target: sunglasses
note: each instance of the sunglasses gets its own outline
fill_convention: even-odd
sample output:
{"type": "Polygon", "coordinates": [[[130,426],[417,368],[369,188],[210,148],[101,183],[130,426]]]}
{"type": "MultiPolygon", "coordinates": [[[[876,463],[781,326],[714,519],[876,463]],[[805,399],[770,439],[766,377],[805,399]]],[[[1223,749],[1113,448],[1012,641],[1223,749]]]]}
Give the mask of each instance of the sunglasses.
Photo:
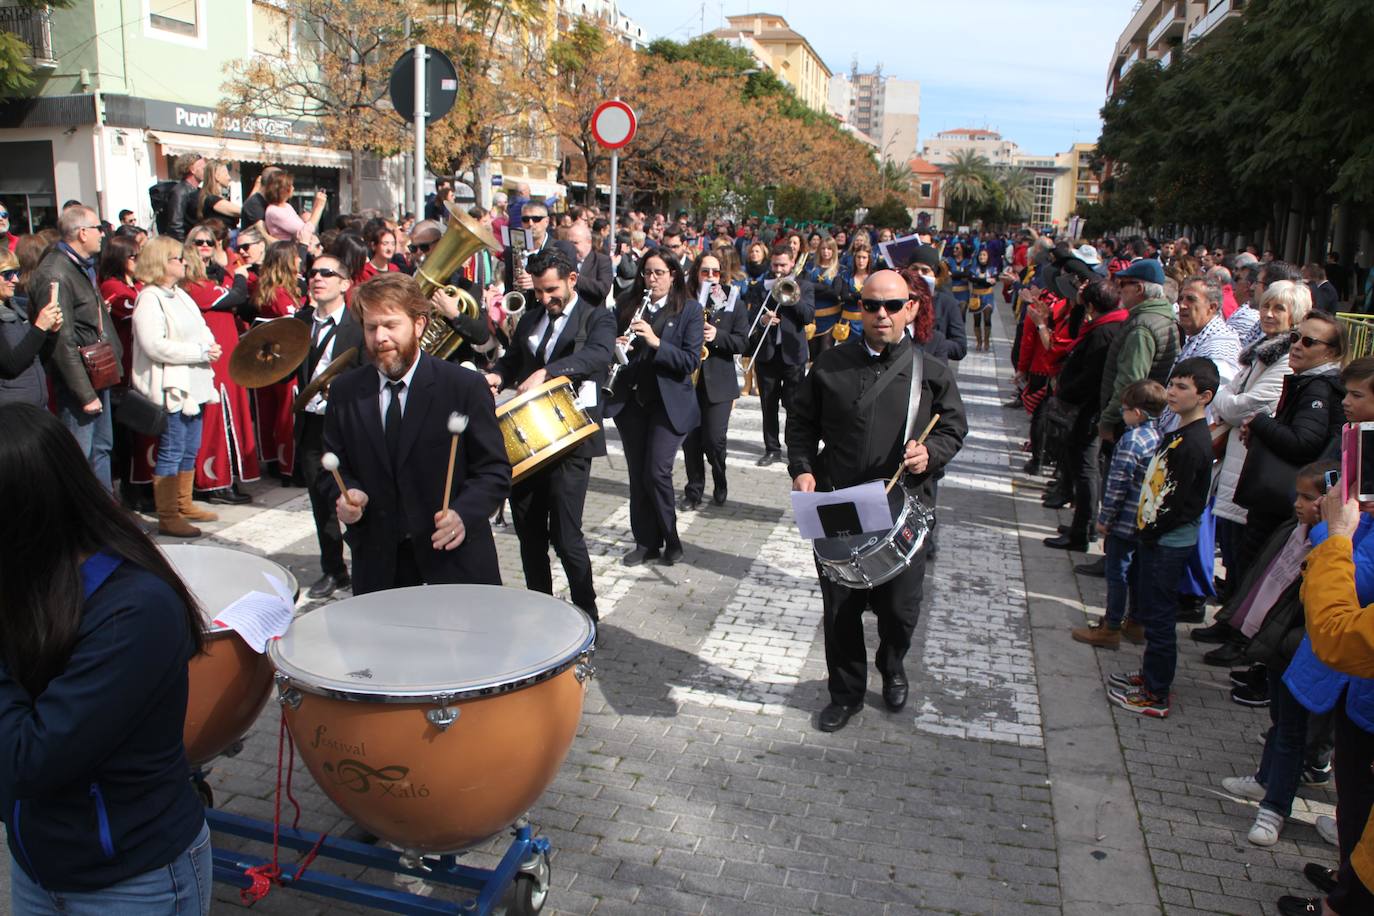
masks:
{"type": "Polygon", "coordinates": [[[433,241],[429,243],[418,243],[410,244],[406,245],[408,252],[413,253],[427,253],[431,250],[435,243],[433,241]]]}
{"type": "Polygon", "coordinates": [[[522,215],[521,219],[522,223],[534,223],[541,222],[549,218],[546,215],[542,216],[536,215],[532,216],[528,215],[522,215]]]}
{"type": "Polygon", "coordinates": [[[0,280],[13,283],[19,278],[19,270],[15,269],[10,270],[0,271],[0,280]]]}
{"type": "Polygon", "coordinates": [[[199,238],[194,240],[192,244],[196,247],[214,248],[214,241],[209,239],[199,238]]]}
{"type": "Polygon", "coordinates": [[[8,219],[9,215],[8,211],[0,211],[0,219],[8,219]]]}
{"type": "Polygon", "coordinates": [[[240,253],[244,253],[248,252],[251,248],[253,243],[249,243],[247,244],[241,244],[236,247],[236,251],[240,253]]]}
{"type": "Polygon", "coordinates": [[[864,311],[874,315],[881,309],[885,309],[890,314],[894,313],[905,307],[910,300],[906,298],[882,299],[864,298],[859,301],[864,311]]]}
{"type": "Polygon", "coordinates": [[[1294,330],[1290,332],[1290,342],[1295,344],[1300,343],[1306,348],[1310,348],[1319,345],[1330,347],[1336,347],[1336,342],[1319,339],[1304,335],[1298,330],[1294,330]]]}
{"type": "Polygon", "coordinates": [[[328,278],[338,278],[343,276],[341,272],[328,268],[312,268],[307,273],[306,277],[312,279],[318,276],[328,278]]]}
{"type": "Polygon", "coordinates": [[[700,269],[699,273],[704,276],[720,276],[721,270],[717,268],[704,267],[700,269]]]}

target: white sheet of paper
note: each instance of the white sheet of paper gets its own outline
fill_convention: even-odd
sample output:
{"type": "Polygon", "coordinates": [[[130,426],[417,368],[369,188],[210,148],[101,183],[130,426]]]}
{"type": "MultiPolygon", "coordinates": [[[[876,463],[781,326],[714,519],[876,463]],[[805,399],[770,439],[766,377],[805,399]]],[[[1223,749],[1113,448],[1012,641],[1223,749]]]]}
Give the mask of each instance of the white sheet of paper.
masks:
{"type": "Polygon", "coordinates": [[[857,509],[862,531],[883,531],[892,528],[893,521],[884,483],[880,481],[871,481],[857,486],[826,492],[803,493],[795,491],[791,493],[793,508],[801,538],[811,540],[827,537],[817,511],[818,506],[849,502],[853,502],[857,509]]]}
{"type": "Polygon", "coordinates": [[[259,591],[250,592],[223,609],[215,616],[215,622],[235,630],[248,646],[260,654],[264,652],[268,641],[286,634],[294,615],[294,601],[283,581],[276,577],[263,574],[275,594],[259,591]]]}

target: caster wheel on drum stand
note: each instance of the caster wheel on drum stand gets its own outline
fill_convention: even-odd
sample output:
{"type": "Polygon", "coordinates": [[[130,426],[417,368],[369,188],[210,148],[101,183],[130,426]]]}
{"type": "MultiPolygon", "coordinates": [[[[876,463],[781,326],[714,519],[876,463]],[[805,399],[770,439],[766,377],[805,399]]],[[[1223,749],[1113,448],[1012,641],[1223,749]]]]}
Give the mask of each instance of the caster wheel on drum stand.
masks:
{"type": "Polygon", "coordinates": [[[524,864],[503,896],[496,912],[505,916],[535,916],[540,913],[548,897],[550,882],[550,868],[548,852],[541,852],[536,854],[531,860],[524,864]]]}

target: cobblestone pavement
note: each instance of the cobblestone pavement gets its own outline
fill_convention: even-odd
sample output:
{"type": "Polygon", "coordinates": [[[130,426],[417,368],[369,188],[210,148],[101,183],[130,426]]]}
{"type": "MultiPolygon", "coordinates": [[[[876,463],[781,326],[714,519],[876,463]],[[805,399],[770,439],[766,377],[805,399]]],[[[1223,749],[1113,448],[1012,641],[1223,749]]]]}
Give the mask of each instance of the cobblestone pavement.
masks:
{"type": "MultiPolygon", "coordinates": [[[[783,467],[755,468],[762,446],[757,398],[739,400],[731,427],[730,500],[680,518],[687,559],[676,567],[621,568],[617,559],[629,546],[625,465],[612,435],[612,457],[595,462],[585,519],[605,624],[580,731],[559,776],[529,814],[554,847],[549,913],[710,913],[787,914],[1271,912],[1276,895],[1301,891],[1301,862],[1333,858],[1308,824],[1292,824],[1272,851],[1250,847],[1245,838],[1254,807],[1221,793],[1220,779],[1252,769],[1266,713],[1230,705],[1223,672],[1205,669],[1193,647],[1183,648],[1174,717],[1161,723],[1110,712],[1101,689],[1104,673],[1132,666],[1132,652],[1101,654],[1068,641],[1066,628],[1101,610],[1100,580],[1074,578],[1067,556],[1040,546],[1056,517],[1039,506],[1039,482],[1018,474],[1024,415],[1003,409],[1008,341],[999,338],[996,355],[971,353],[958,370],[973,434],[940,485],[939,556],[929,566],[924,614],[908,663],[912,701],[901,715],[884,710],[875,674],[865,710],[844,730],[827,736],[812,727],[825,696],[819,598],[810,549],[794,535],[783,467]]],[[[319,575],[309,511],[301,492],[264,483],[255,486],[256,507],[226,510],[210,541],[270,554],[308,586],[319,575]]],[[[263,713],[238,756],[216,762],[209,779],[222,809],[271,820],[279,711],[274,703],[263,713]]],[[[298,760],[294,776],[305,827],[339,833],[350,823],[317,789],[298,760]]],[[[270,913],[356,912],[324,899],[277,888],[254,909],[270,913]]],[[[498,546],[506,585],[522,586],[514,531],[497,529],[498,546]]],[[[470,854],[473,864],[491,865],[504,846],[497,840],[470,854]]],[[[235,889],[216,885],[217,913],[240,907],[235,889]]],[[[1330,808],[1331,794],[1317,789],[1299,819],[1330,808]]],[[[412,883],[405,886],[444,898],[450,891],[412,883]]]]}

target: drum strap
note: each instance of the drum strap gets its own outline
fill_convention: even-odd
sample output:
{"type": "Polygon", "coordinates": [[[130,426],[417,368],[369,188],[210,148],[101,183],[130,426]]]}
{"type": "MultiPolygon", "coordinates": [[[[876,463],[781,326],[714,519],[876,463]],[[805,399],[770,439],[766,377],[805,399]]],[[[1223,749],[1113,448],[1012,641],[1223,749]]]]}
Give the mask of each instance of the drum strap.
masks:
{"type": "Polygon", "coordinates": [[[921,391],[923,381],[922,360],[922,353],[918,347],[913,346],[912,370],[906,423],[901,441],[903,451],[907,442],[911,440],[917,415],[919,411],[921,391]]]}

